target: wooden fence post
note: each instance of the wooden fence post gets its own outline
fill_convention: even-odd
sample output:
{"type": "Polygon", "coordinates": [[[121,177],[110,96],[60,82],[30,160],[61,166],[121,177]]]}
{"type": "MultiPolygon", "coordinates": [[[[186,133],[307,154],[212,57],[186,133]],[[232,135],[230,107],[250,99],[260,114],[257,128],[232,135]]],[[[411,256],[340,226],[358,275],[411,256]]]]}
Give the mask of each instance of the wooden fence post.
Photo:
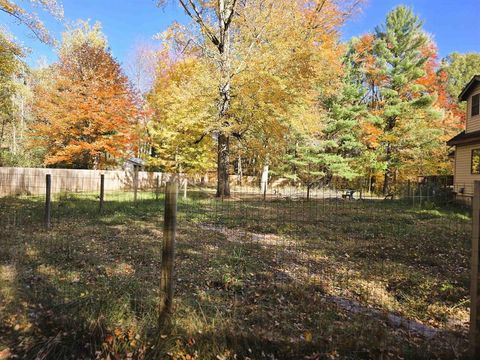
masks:
{"type": "Polygon", "coordinates": [[[177,196],[178,190],[177,183],[175,180],[167,182],[165,190],[165,207],[164,220],[163,245],[161,263],[160,286],[159,320],[159,326],[160,328],[164,326],[171,313],[173,299],[174,281],[174,269],[175,247],[176,228],[177,208],[177,196]]]}
{"type": "Polygon", "coordinates": [[[100,193],[99,212],[101,213],[103,212],[104,202],[104,195],[105,179],[105,175],[103,174],[101,174],[100,181],[100,193]]]}
{"type": "Polygon", "coordinates": [[[479,316],[480,312],[479,279],[480,274],[479,261],[479,248],[480,226],[480,181],[474,181],[474,194],[472,208],[472,243],[471,266],[471,270],[470,279],[471,283],[470,292],[471,299],[470,304],[470,350],[472,357],[477,358],[480,354],[480,336],[479,332],[480,322],[479,316]]]}
{"type": "Polygon", "coordinates": [[[51,175],[47,173],[46,178],[46,192],[45,203],[44,222],[45,228],[48,230],[51,226],[51,175]]]}

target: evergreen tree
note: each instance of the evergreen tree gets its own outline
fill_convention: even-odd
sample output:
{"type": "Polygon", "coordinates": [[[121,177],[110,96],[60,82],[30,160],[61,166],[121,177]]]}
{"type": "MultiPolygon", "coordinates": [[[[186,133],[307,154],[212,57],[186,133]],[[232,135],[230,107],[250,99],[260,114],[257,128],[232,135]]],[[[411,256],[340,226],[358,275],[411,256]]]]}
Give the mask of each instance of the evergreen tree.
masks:
{"type": "Polygon", "coordinates": [[[366,150],[360,139],[361,127],[361,123],[366,120],[369,116],[366,105],[362,101],[365,95],[365,90],[357,79],[357,77],[347,57],[346,65],[344,67],[345,74],[340,92],[336,95],[327,99],[323,105],[327,110],[327,115],[324,124],[323,132],[319,145],[322,149],[321,157],[325,173],[328,179],[334,177],[338,177],[349,180],[359,176],[361,172],[357,161],[362,153],[366,150]]]}
{"type": "Polygon", "coordinates": [[[430,93],[419,81],[427,74],[425,70],[430,56],[429,52],[424,50],[430,47],[431,41],[429,37],[422,29],[422,22],[408,7],[399,6],[388,14],[385,25],[377,27],[373,35],[370,52],[375,63],[373,67],[369,66],[366,83],[369,88],[369,95],[368,99],[371,113],[378,118],[374,124],[378,133],[378,149],[384,163],[383,190],[385,194],[389,193],[391,184],[405,160],[402,156],[407,156],[422,153],[422,147],[426,150],[431,149],[436,136],[434,127],[428,125],[441,115],[434,110],[435,95],[430,93]]]}
{"type": "Polygon", "coordinates": [[[322,132],[313,135],[299,134],[294,142],[295,146],[287,158],[290,170],[290,178],[301,183],[307,187],[307,194],[310,188],[321,183],[328,184],[335,178],[347,180],[352,180],[361,175],[362,171],[359,159],[366,150],[360,139],[361,131],[361,123],[369,116],[366,105],[362,101],[365,95],[364,89],[359,82],[355,80],[354,70],[350,65],[347,57],[344,66],[344,76],[340,84],[340,91],[322,101],[320,105],[324,110],[324,114],[319,123],[322,132]]]}

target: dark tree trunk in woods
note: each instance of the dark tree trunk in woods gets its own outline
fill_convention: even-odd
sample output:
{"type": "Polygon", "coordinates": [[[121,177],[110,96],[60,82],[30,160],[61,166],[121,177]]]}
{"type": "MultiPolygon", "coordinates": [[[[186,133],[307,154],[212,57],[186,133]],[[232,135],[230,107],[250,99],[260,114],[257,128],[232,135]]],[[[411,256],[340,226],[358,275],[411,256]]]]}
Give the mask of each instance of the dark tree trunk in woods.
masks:
{"type": "Polygon", "coordinates": [[[238,158],[238,181],[239,185],[242,185],[243,181],[243,176],[242,159],[240,155],[238,158]]]}
{"type": "Polygon", "coordinates": [[[388,170],[387,169],[384,175],[383,193],[385,196],[389,194],[390,184],[390,182],[388,170]]]}
{"type": "Polygon", "coordinates": [[[383,192],[383,193],[386,197],[390,192],[391,180],[391,163],[392,157],[390,144],[387,144],[386,151],[386,167],[384,175],[383,192]]]}
{"type": "MultiPolygon", "coordinates": [[[[220,97],[219,110],[219,122],[223,127],[230,127],[229,114],[231,98],[231,78],[230,73],[229,42],[229,38],[227,34],[224,41],[224,47],[220,49],[221,59],[221,63],[222,85],[219,93],[220,97]]],[[[222,130],[218,134],[217,185],[217,197],[230,197],[229,174],[230,136],[222,130]]]]}
{"type": "Polygon", "coordinates": [[[229,136],[221,132],[218,137],[218,141],[217,178],[217,197],[230,197],[229,171],[229,144],[230,140],[229,136]]]}

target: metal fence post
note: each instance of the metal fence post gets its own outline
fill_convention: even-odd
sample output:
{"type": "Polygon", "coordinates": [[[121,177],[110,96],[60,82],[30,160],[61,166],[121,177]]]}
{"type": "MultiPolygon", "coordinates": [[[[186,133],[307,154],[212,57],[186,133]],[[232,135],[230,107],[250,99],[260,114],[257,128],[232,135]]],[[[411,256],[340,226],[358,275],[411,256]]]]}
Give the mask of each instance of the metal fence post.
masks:
{"type": "Polygon", "coordinates": [[[177,211],[177,197],[178,189],[176,181],[170,181],[166,183],[165,194],[165,207],[164,220],[163,245],[161,263],[160,285],[159,324],[160,327],[164,326],[171,312],[173,299],[174,283],[174,268],[175,246],[177,211]]]}
{"type": "Polygon", "coordinates": [[[479,278],[480,274],[479,261],[479,248],[480,226],[480,181],[474,181],[474,193],[472,211],[472,238],[471,269],[470,279],[471,283],[470,292],[471,299],[470,304],[470,349],[471,355],[475,358],[480,355],[480,336],[479,332],[480,322],[479,316],[480,312],[479,278]]]}
{"type": "Polygon", "coordinates": [[[103,212],[104,202],[104,193],[105,179],[105,175],[103,174],[101,174],[100,181],[100,193],[99,212],[101,213],[103,212]]]}
{"type": "Polygon", "coordinates": [[[45,202],[44,223],[46,230],[50,229],[51,225],[51,175],[47,173],[46,178],[46,191],[45,202]]]}

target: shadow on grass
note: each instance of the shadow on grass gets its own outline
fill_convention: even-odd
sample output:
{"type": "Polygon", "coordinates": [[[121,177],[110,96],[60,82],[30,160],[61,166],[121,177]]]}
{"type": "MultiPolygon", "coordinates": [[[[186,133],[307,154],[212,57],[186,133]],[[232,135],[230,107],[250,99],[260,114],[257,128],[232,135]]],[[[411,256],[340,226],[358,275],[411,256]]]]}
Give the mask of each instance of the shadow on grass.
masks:
{"type": "Polygon", "coordinates": [[[288,201],[283,202],[225,202],[200,197],[179,202],[179,221],[176,299],[172,327],[166,335],[156,329],[158,286],[162,232],[162,202],[155,199],[144,199],[136,205],[122,201],[107,202],[104,213],[98,215],[95,198],[63,200],[63,206],[51,232],[39,231],[37,226],[9,227],[2,235],[0,267],[12,270],[12,276],[2,281],[1,313],[0,343],[21,358],[92,358],[96,357],[145,358],[196,357],[200,359],[237,357],[294,359],[303,358],[321,358],[338,355],[350,358],[374,358],[396,354],[408,358],[455,357],[461,354],[464,344],[463,335],[448,328],[438,340],[431,341],[388,326],[383,319],[350,313],[327,301],[326,294],[338,294],[388,309],[390,305],[377,301],[378,291],[408,316],[429,318],[428,306],[437,286],[449,281],[444,292],[435,295],[438,302],[457,307],[466,295],[464,266],[466,251],[462,244],[455,244],[453,236],[463,236],[464,224],[454,217],[445,217],[453,221],[436,222],[437,217],[419,217],[402,206],[350,203],[288,201]],[[418,298],[422,301],[420,305],[410,304],[418,298]],[[428,259],[436,255],[440,260],[428,259]]]}

